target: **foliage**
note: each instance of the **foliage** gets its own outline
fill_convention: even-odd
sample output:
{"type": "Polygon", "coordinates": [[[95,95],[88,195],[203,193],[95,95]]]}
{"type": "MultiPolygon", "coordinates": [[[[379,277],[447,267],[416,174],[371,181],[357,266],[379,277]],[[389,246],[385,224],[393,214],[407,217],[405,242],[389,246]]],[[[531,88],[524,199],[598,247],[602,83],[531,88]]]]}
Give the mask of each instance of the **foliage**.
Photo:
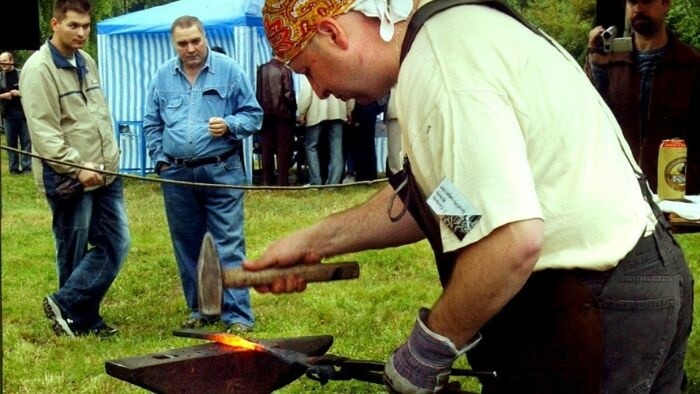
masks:
{"type": "Polygon", "coordinates": [[[677,33],[682,41],[691,45],[700,51],[700,0],[673,0],[672,7],[668,14],[667,21],[669,27],[677,33]]]}
{"type": "Polygon", "coordinates": [[[591,28],[595,9],[595,0],[575,0],[563,2],[559,0],[532,0],[520,9],[525,18],[551,36],[567,50],[573,57],[580,58],[586,51],[588,32],[591,28]]]}
{"type": "MultiPolygon", "coordinates": [[[[165,4],[175,0],[91,0],[91,10],[92,28],[90,34],[90,38],[84,48],[89,53],[97,60],[97,30],[96,26],[97,22],[127,13],[165,4]]],[[[39,26],[41,33],[42,41],[51,36],[52,32],[50,22],[52,15],[54,0],[38,0],[39,4],[39,26]]],[[[16,58],[21,65],[32,52],[28,50],[17,51],[16,58]]]]}
{"type": "MultiPolygon", "coordinates": [[[[508,0],[508,2],[528,20],[556,39],[573,56],[578,59],[582,59],[586,51],[588,33],[593,26],[593,22],[595,18],[596,0],[573,0],[569,1],[551,0],[508,0]]],[[[700,49],[700,0],[673,0],[667,20],[669,27],[678,33],[681,40],[695,47],[700,49]]]]}
{"type": "MultiPolygon", "coordinates": [[[[588,32],[593,26],[596,0],[507,0],[508,3],[521,13],[528,20],[558,41],[575,58],[582,60],[586,50],[588,32]]],[[[92,12],[93,26],[90,39],[84,49],[97,59],[97,45],[95,24],[101,20],[152,7],[169,3],[175,0],[92,0],[92,12]]],[[[674,0],[667,21],[670,28],[678,33],[681,40],[700,49],[700,0],[674,0]]],[[[54,0],[39,0],[41,37],[45,38],[51,36],[50,21],[54,0]]],[[[20,64],[29,56],[30,51],[18,51],[16,58],[20,64]]]]}

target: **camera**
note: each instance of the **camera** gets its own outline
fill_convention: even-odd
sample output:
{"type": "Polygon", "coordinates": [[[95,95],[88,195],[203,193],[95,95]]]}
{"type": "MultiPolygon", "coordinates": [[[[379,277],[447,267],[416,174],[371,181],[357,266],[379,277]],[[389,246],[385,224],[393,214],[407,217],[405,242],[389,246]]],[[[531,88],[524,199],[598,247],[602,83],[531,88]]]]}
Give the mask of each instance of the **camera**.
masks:
{"type": "Polygon", "coordinates": [[[606,29],[601,33],[597,47],[599,53],[607,53],[630,52],[632,51],[632,42],[631,37],[625,37],[617,38],[617,27],[613,25],[606,29]]]}

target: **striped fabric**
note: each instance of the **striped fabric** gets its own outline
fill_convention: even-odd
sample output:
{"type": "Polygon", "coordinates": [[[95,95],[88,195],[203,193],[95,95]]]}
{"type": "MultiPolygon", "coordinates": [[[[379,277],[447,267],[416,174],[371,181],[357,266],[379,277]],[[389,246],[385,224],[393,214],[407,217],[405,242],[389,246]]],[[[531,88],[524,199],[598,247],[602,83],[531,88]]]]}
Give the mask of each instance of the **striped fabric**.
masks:
{"type": "MultiPolygon", "coordinates": [[[[98,61],[103,88],[114,120],[114,127],[121,149],[120,171],[126,173],[136,173],[144,176],[153,171],[153,164],[147,154],[142,128],[143,112],[149,83],[160,64],[175,55],[170,39],[169,26],[175,18],[188,13],[197,16],[204,23],[210,46],[220,46],[237,61],[249,78],[251,85],[255,88],[257,66],[268,61],[271,56],[271,49],[263,28],[261,11],[263,0],[182,0],[125,15],[99,22],[97,26],[98,61]]],[[[251,136],[243,141],[244,157],[247,179],[252,185],[253,173],[253,142],[251,136]]],[[[386,158],[386,137],[381,135],[376,140],[378,172],[383,172],[386,158]]],[[[295,86],[298,88],[298,76],[294,74],[295,86]]]]}
{"type": "MultiPolygon", "coordinates": [[[[142,130],[143,111],[148,87],[152,77],[160,65],[168,59],[176,55],[170,40],[169,25],[179,14],[172,17],[168,15],[167,8],[172,5],[178,9],[192,0],[181,0],[157,8],[163,20],[145,20],[142,27],[115,28],[108,20],[98,23],[98,61],[103,88],[115,123],[115,129],[122,153],[119,171],[146,174],[153,171],[153,165],[147,155],[142,130]]],[[[231,18],[230,22],[220,19],[226,12],[217,12],[218,19],[210,23],[208,19],[197,14],[197,7],[189,10],[203,21],[210,46],[220,46],[237,61],[249,78],[251,85],[255,88],[257,66],[268,61],[271,55],[271,49],[262,28],[261,18],[248,17],[250,12],[260,14],[262,0],[247,0],[246,14],[231,18]]],[[[252,138],[247,138],[243,143],[247,178],[252,184],[252,138]]],[[[200,3],[219,3],[223,0],[196,0],[200,3]]],[[[153,13],[155,8],[134,13],[153,13]]],[[[122,21],[128,14],[113,19],[122,21]]]]}

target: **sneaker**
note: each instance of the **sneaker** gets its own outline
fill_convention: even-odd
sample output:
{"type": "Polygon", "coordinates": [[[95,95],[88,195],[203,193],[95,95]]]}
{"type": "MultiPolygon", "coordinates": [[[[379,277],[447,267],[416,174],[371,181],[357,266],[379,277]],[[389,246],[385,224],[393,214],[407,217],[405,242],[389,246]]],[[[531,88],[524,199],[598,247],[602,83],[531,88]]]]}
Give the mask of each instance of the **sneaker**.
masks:
{"type": "Polygon", "coordinates": [[[80,330],[76,331],[76,335],[85,336],[94,335],[101,338],[106,338],[114,336],[118,334],[118,329],[110,326],[103,322],[102,322],[96,326],[90,329],[84,330],[80,330]]]}
{"type": "Polygon", "coordinates": [[[46,296],[43,301],[43,307],[46,317],[50,319],[53,323],[52,327],[55,334],[59,336],[63,335],[67,335],[71,337],[76,337],[75,333],[72,327],[73,323],[72,319],[67,319],[63,317],[62,312],[51,296],[46,296]]]}
{"type": "Polygon", "coordinates": [[[238,322],[227,325],[226,329],[226,333],[242,334],[246,334],[252,332],[253,328],[250,326],[240,323],[239,324],[238,322]]]}
{"type": "Polygon", "coordinates": [[[198,317],[191,317],[182,323],[181,328],[187,329],[191,329],[200,328],[214,324],[217,321],[198,317]]]}

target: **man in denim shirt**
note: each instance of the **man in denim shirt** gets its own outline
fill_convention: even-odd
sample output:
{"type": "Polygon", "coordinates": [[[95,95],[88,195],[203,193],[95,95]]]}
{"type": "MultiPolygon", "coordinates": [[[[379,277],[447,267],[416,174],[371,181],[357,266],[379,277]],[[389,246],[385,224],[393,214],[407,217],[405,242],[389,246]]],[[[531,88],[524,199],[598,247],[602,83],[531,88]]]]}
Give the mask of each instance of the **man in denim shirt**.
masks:
{"type": "MultiPolygon", "coordinates": [[[[181,16],[174,21],[171,28],[171,37],[177,56],[164,63],[156,73],[151,83],[145,109],[144,130],[149,153],[161,178],[176,181],[233,185],[243,184],[245,176],[238,152],[241,148],[241,140],[258,131],[261,127],[263,113],[256,100],[254,91],[239,66],[228,56],[209,50],[205,32],[200,20],[192,16],[181,16]]],[[[197,260],[203,237],[209,231],[213,237],[224,269],[240,266],[245,256],[243,201],[244,195],[241,189],[186,186],[165,182],[162,187],[167,218],[186,301],[191,312],[189,318],[182,324],[183,328],[194,328],[212,324],[214,320],[200,314],[197,299],[197,260]]],[[[228,331],[249,332],[254,322],[248,289],[225,289],[221,319],[228,331]]]]}

